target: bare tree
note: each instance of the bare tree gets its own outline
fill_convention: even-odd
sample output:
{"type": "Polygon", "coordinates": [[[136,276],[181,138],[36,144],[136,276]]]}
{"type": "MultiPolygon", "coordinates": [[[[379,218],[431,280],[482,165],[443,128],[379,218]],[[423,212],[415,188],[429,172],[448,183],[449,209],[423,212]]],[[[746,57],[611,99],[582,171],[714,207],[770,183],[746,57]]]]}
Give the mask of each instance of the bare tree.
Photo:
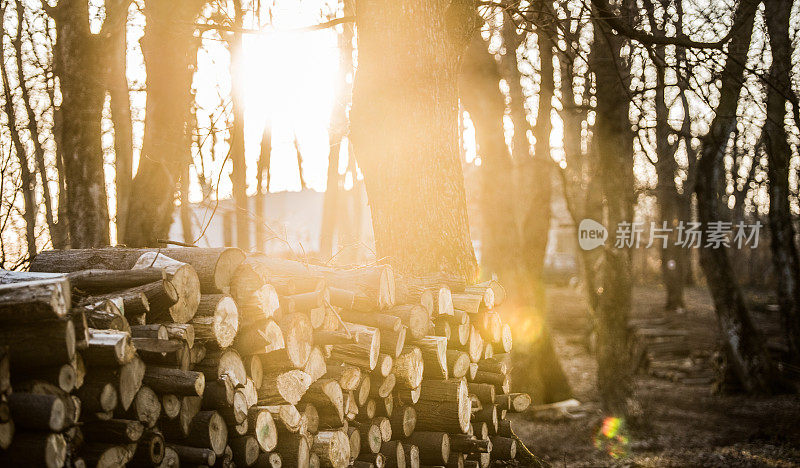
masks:
{"type": "Polygon", "coordinates": [[[233,17],[232,22],[235,29],[229,41],[230,57],[231,88],[233,113],[233,124],[229,143],[231,148],[232,172],[231,177],[233,198],[236,212],[236,231],[237,247],[248,251],[250,247],[250,215],[248,207],[244,132],[244,99],[242,95],[241,83],[243,79],[243,67],[244,63],[243,50],[243,34],[241,30],[243,26],[245,12],[242,6],[241,0],[233,0],[233,17]]]}
{"type": "Polygon", "coordinates": [[[786,105],[793,92],[791,84],[791,42],[789,34],[789,25],[792,2],[788,0],[765,0],[765,17],[768,29],[772,60],[767,91],[767,116],[763,134],[768,157],[769,203],[769,216],[773,265],[777,279],[776,291],[788,345],[793,356],[800,357],[800,260],[795,242],[795,235],[790,206],[789,176],[792,153],[785,127],[786,105]]]}
{"type": "Polygon", "coordinates": [[[416,273],[443,272],[475,281],[477,268],[469,234],[463,176],[458,151],[458,100],[457,85],[459,62],[479,23],[474,3],[467,0],[449,2],[444,0],[395,2],[384,0],[357,0],[356,9],[359,50],[359,67],[355,79],[351,117],[354,149],[364,176],[370,204],[378,257],[392,264],[399,272],[416,273]]]}
{"type": "MultiPolygon", "coordinates": [[[[775,366],[764,345],[762,336],[754,326],[740,289],[733,274],[728,253],[725,249],[706,247],[701,249],[700,259],[715,305],[728,365],[744,389],[749,392],[773,392],[785,388],[775,366]]],[[[760,2],[756,0],[742,0],[735,11],[725,64],[721,74],[720,97],[709,131],[702,139],[701,155],[698,161],[698,174],[695,188],[698,206],[698,219],[705,224],[720,221],[720,173],[723,169],[723,157],[731,132],[737,123],[736,110],[741,92],[746,58],[750,45],[756,8],[760,2]]]]}
{"type": "Polygon", "coordinates": [[[90,32],[88,3],[77,0],[60,0],[57,5],[47,11],[56,22],[57,38],[54,54],[55,65],[54,70],[59,79],[59,85],[62,98],[57,121],[58,145],[63,157],[67,210],[66,214],[69,219],[70,244],[74,249],[109,245],[109,217],[105,183],[101,137],[102,112],[105,95],[104,39],[108,33],[106,29],[95,35],[90,32]]]}
{"type": "Polygon", "coordinates": [[[207,0],[191,0],[176,2],[165,0],[147,0],[144,10],[146,20],[145,33],[141,40],[147,74],[147,99],[143,147],[137,172],[133,182],[124,242],[131,246],[154,246],[158,238],[166,237],[172,221],[177,185],[183,168],[191,158],[190,134],[188,130],[192,103],[191,86],[196,60],[198,41],[193,35],[195,29],[194,22],[207,0]]]}

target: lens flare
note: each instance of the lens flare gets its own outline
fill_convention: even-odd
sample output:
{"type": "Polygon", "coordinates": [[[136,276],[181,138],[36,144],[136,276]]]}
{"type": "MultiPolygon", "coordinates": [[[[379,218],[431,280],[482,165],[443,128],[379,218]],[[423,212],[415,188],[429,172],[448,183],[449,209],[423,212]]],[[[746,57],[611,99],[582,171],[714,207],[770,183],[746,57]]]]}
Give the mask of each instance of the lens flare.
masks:
{"type": "Polygon", "coordinates": [[[606,417],[603,421],[601,426],[594,437],[594,446],[598,449],[605,451],[610,456],[615,459],[623,458],[627,456],[627,448],[629,444],[629,439],[625,425],[624,420],[617,417],[606,417]]]}

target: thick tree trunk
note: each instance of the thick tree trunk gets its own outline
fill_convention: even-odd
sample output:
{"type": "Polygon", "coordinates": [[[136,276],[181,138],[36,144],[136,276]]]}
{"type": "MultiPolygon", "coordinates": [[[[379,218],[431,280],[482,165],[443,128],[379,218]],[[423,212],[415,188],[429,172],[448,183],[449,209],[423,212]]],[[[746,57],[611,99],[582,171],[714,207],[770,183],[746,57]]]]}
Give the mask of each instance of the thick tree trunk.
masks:
{"type": "Polygon", "coordinates": [[[792,4],[787,0],[766,0],[765,5],[765,14],[773,59],[770,74],[770,82],[767,88],[767,119],[764,125],[764,140],[769,160],[768,165],[769,197],[769,216],[773,265],[777,280],[776,291],[784,326],[784,331],[790,351],[795,358],[800,357],[800,260],[795,242],[795,234],[790,207],[790,190],[789,185],[790,161],[792,153],[785,127],[786,107],[787,97],[793,93],[791,85],[791,41],[789,35],[789,17],[792,4]]]}
{"type": "MultiPolygon", "coordinates": [[[[784,388],[775,366],[766,349],[761,335],[754,325],[731,267],[731,263],[726,249],[702,248],[700,254],[700,262],[705,274],[715,305],[728,365],[744,389],[749,392],[775,392],[784,388]]],[[[708,133],[701,140],[702,146],[695,189],[698,202],[698,220],[706,226],[711,222],[720,220],[720,190],[718,186],[720,174],[724,169],[723,159],[730,134],[736,124],[736,111],[743,83],[744,66],[752,35],[755,12],[759,2],[755,0],[743,0],[739,5],[734,16],[734,34],[728,47],[728,58],[722,71],[719,103],[708,133]]]]}
{"type": "Polygon", "coordinates": [[[105,93],[104,67],[101,62],[101,36],[90,33],[88,3],[76,0],[60,0],[51,13],[56,22],[57,34],[54,69],[59,81],[62,100],[59,110],[58,145],[62,152],[66,188],[67,216],[69,220],[71,246],[77,248],[97,247],[109,244],[109,219],[103,163],[101,120],[105,93]]]}
{"type": "MultiPolygon", "coordinates": [[[[595,74],[596,90],[596,120],[594,128],[593,149],[597,153],[600,184],[605,201],[606,213],[605,225],[610,232],[615,232],[619,223],[633,221],[634,178],[633,173],[633,136],[629,120],[630,97],[628,87],[628,64],[622,63],[620,50],[624,40],[615,36],[602,22],[594,20],[595,38],[589,65],[595,74]]],[[[629,341],[628,318],[630,313],[632,287],[630,249],[624,246],[616,246],[610,242],[605,246],[602,285],[603,291],[599,298],[596,327],[597,337],[598,385],[604,409],[613,414],[628,414],[628,401],[632,392],[632,379],[629,362],[629,341]]]]}
{"type": "Polygon", "coordinates": [[[383,0],[358,0],[356,4],[357,26],[359,33],[359,67],[355,81],[351,116],[353,145],[364,174],[371,210],[378,257],[390,263],[401,273],[422,273],[443,272],[460,275],[473,282],[477,275],[477,267],[469,234],[463,176],[458,149],[458,107],[457,80],[460,56],[476,31],[478,19],[473,2],[461,0],[452,3],[442,0],[424,2],[415,0],[400,3],[383,0]]]}
{"type": "Polygon", "coordinates": [[[479,199],[481,204],[482,226],[481,265],[485,275],[497,274],[500,279],[510,280],[515,275],[518,241],[514,210],[514,196],[513,185],[509,183],[514,171],[510,152],[504,138],[503,119],[505,112],[505,99],[499,88],[501,77],[496,61],[488,50],[488,44],[477,34],[467,50],[463,69],[460,78],[460,93],[463,105],[474,124],[479,155],[481,159],[481,190],[479,199]]]}
{"type": "Polygon", "coordinates": [[[131,193],[124,243],[130,246],[155,246],[157,238],[165,238],[171,225],[176,191],[182,168],[190,160],[191,140],[188,129],[191,115],[191,85],[195,66],[198,43],[193,34],[195,21],[206,0],[192,0],[177,2],[166,0],[151,0],[146,3],[144,9],[146,21],[145,33],[141,40],[147,74],[147,97],[144,141],[139,165],[131,193]]]}
{"type": "Polygon", "coordinates": [[[127,54],[127,38],[126,34],[128,11],[131,0],[105,0],[107,28],[109,32],[108,41],[108,64],[107,87],[110,97],[111,117],[114,129],[115,174],[116,198],[116,233],[118,242],[125,238],[125,228],[133,174],[133,133],[130,98],[126,64],[127,54]]]}

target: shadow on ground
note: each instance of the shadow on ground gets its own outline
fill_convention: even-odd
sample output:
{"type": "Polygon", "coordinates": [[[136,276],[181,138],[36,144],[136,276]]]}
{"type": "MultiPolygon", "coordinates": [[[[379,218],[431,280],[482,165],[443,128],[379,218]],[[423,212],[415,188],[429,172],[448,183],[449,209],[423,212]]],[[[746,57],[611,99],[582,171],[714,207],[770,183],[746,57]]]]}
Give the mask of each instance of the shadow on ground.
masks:
{"type": "MultiPolygon", "coordinates": [[[[603,422],[598,407],[595,387],[596,364],[586,347],[586,314],[580,292],[569,288],[554,288],[549,291],[549,323],[553,331],[556,346],[577,398],[582,404],[580,410],[583,416],[570,420],[546,421],[529,421],[526,414],[512,415],[518,435],[532,450],[556,467],[563,466],[743,467],[762,466],[787,467],[800,465],[800,399],[797,395],[769,397],[713,396],[709,382],[688,384],[655,377],[644,373],[637,376],[636,396],[642,407],[644,417],[641,424],[627,433],[628,442],[617,458],[594,446],[594,439],[603,422]]],[[[687,313],[670,319],[688,332],[688,341],[693,353],[710,356],[717,347],[717,326],[710,298],[704,289],[694,288],[687,291],[687,313]]],[[[656,288],[641,287],[635,290],[633,319],[664,318],[660,308],[664,295],[656,288]]]]}

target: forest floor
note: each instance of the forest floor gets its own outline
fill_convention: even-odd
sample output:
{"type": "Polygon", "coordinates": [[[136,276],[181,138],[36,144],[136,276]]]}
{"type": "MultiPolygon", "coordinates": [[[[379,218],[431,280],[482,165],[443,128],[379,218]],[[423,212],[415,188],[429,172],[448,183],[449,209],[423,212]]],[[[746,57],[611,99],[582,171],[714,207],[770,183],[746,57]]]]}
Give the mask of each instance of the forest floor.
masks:
{"type": "MultiPolygon", "coordinates": [[[[512,415],[517,433],[531,450],[554,466],[621,466],[688,467],[699,466],[728,467],[773,466],[777,467],[800,466],[800,397],[791,395],[771,397],[722,396],[713,394],[711,382],[706,379],[691,379],[681,382],[655,377],[646,372],[637,374],[635,396],[642,409],[642,416],[637,424],[621,431],[628,440],[618,446],[613,457],[607,447],[597,449],[593,443],[603,424],[596,388],[596,362],[586,346],[587,318],[582,294],[573,288],[554,288],[548,290],[549,306],[548,322],[554,335],[556,348],[580,406],[571,412],[574,416],[546,419],[525,414],[512,415]]],[[[686,292],[687,310],[683,315],[666,319],[687,331],[692,361],[710,369],[711,356],[717,348],[717,325],[710,296],[703,288],[691,288],[686,292]]],[[[633,320],[666,320],[659,306],[663,301],[663,291],[654,287],[637,287],[634,294],[633,320]]]]}

